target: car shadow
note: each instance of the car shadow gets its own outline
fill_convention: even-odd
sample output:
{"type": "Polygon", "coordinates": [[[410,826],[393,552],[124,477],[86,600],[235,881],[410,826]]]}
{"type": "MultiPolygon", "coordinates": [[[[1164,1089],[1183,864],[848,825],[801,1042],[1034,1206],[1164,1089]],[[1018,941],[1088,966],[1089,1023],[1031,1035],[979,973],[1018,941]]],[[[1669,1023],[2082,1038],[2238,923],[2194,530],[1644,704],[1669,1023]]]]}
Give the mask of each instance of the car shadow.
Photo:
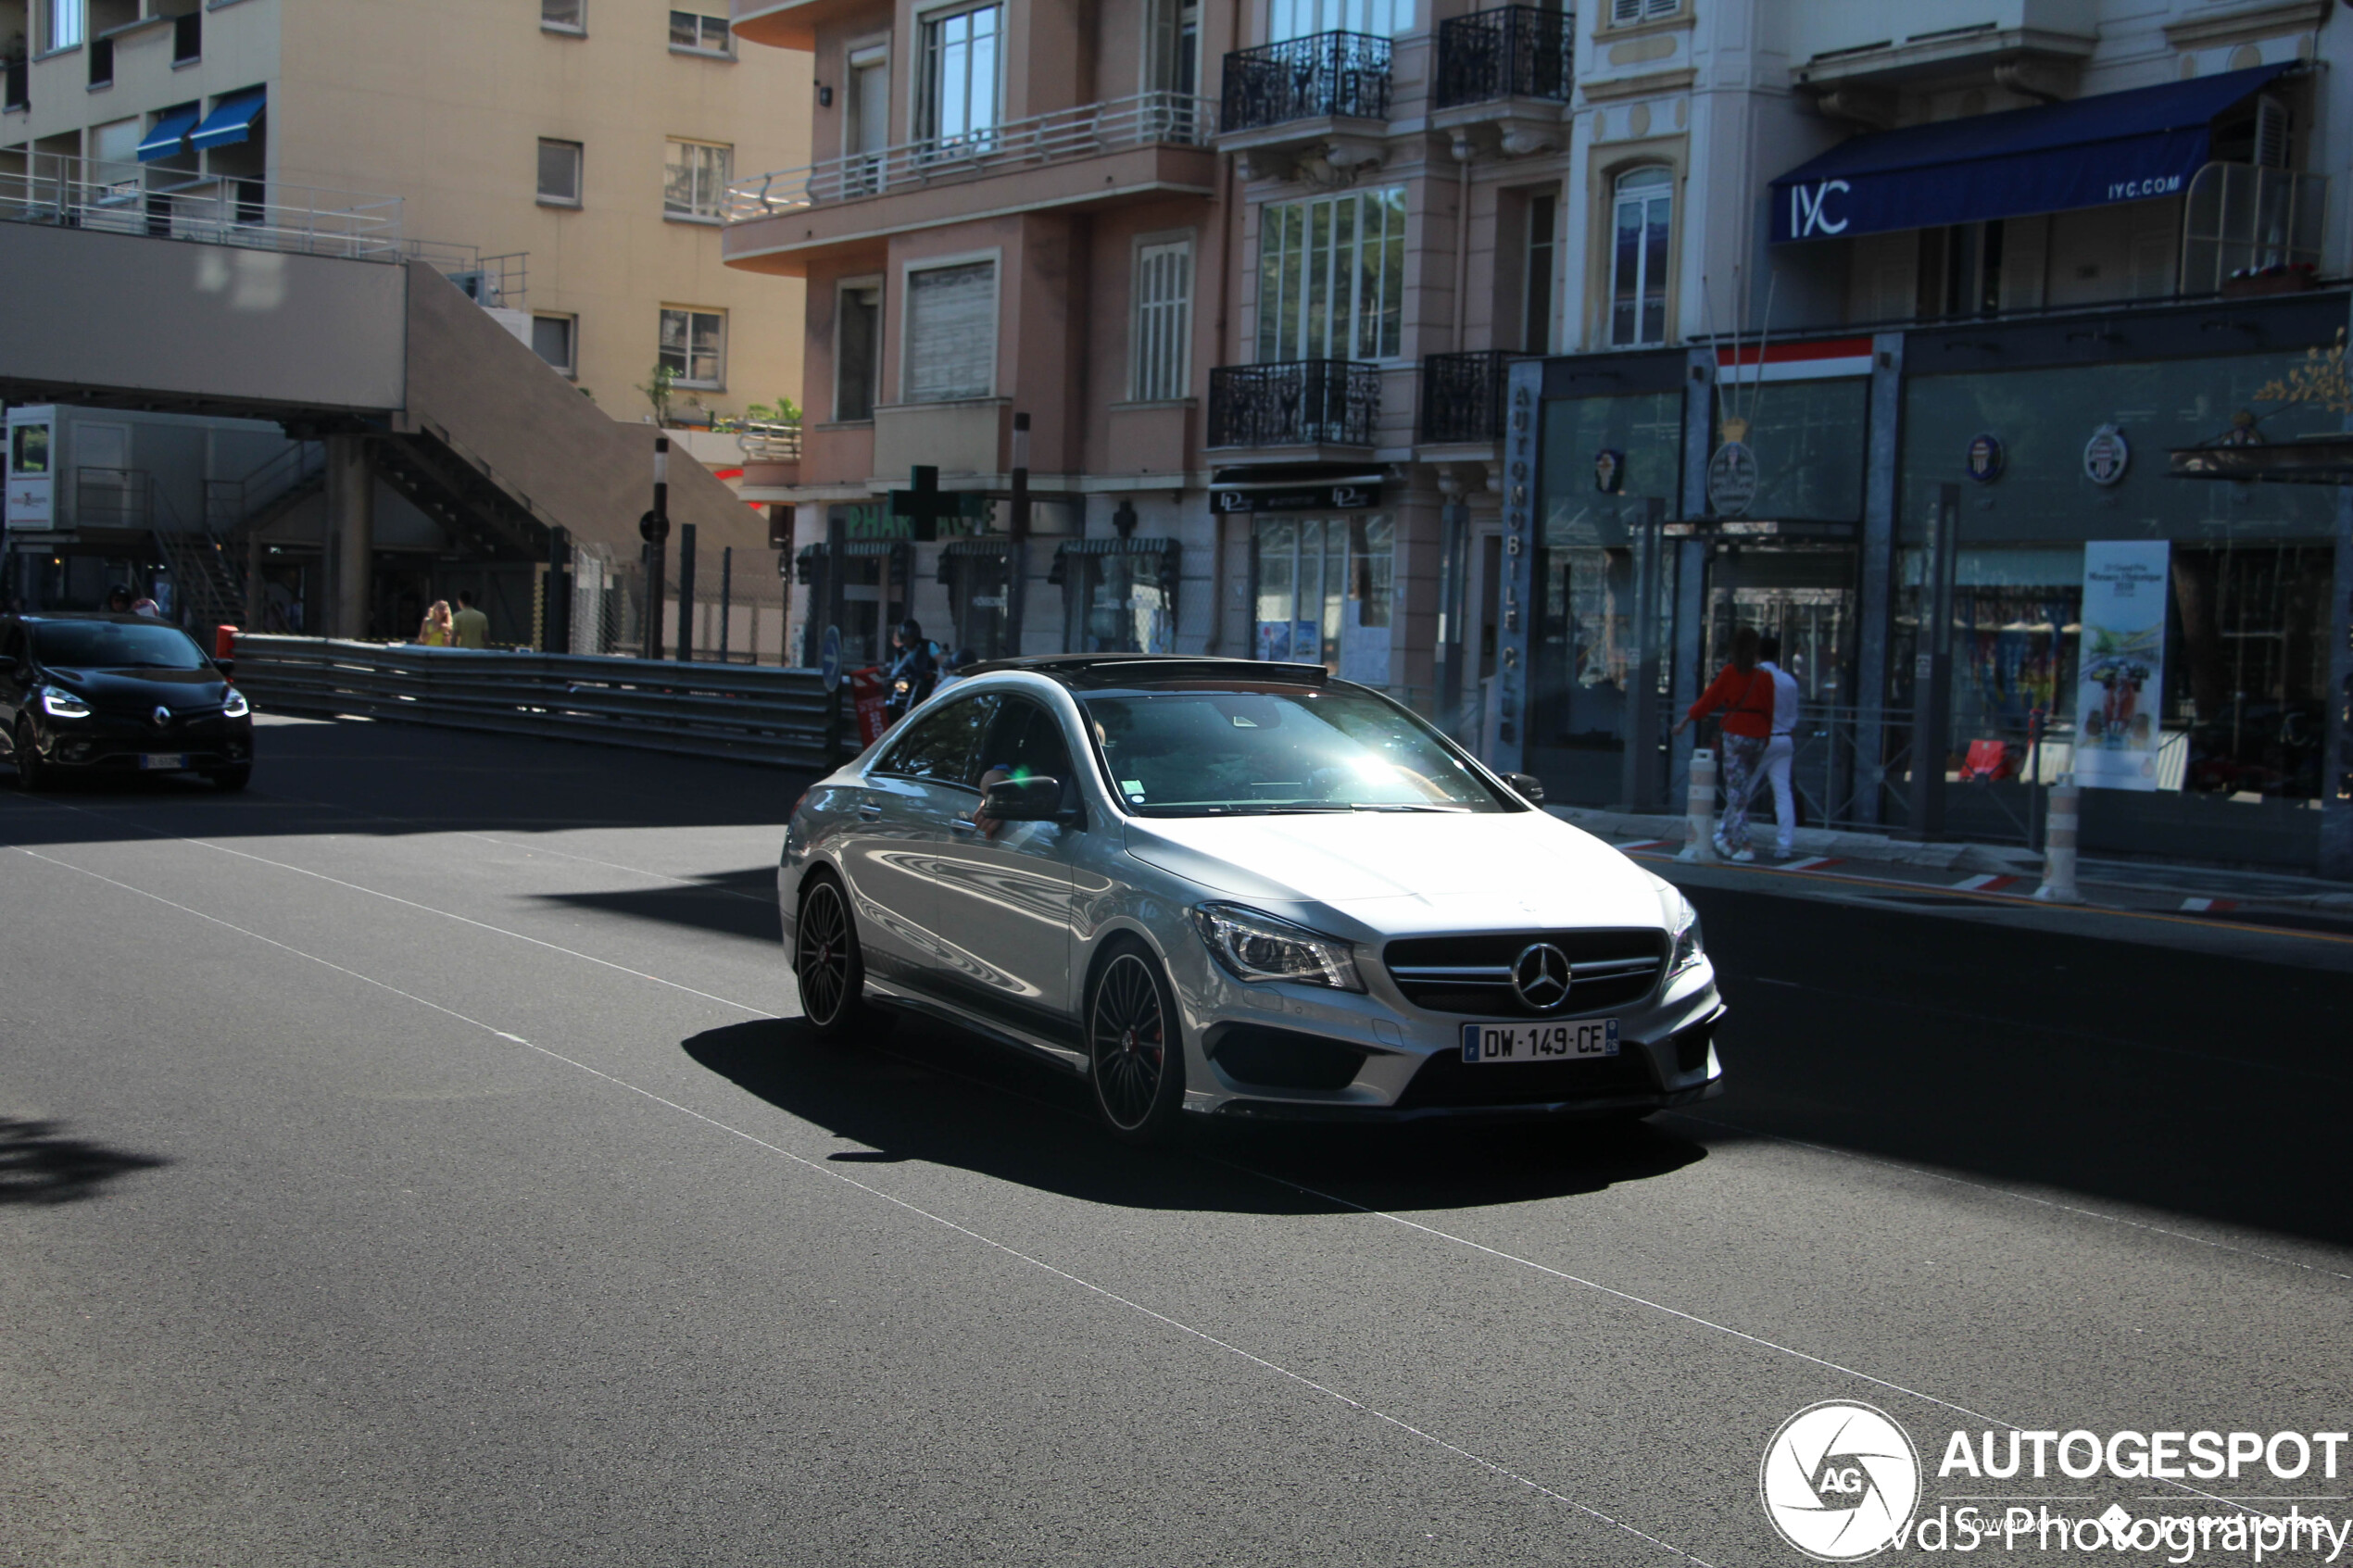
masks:
{"type": "Polygon", "coordinates": [[[1313,1124],[1192,1127],[1175,1148],[1140,1149],[1116,1143],[1099,1125],[1085,1083],[931,1021],[904,1015],[870,1041],[837,1045],[823,1040],[798,1020],[762,1020],[706,1031],[681,1043],[690,1059],[768,1103],[855,1145],[827,1157],[845,1168],[919,1160],[1112,1207],[1277,1214],[1338,1213],[1353,1207],[1419,1210],[1462,1209],[1578,1196],[1665,1174],[1705,1157],[1702,1142],[1646,1124],[1555,1123],[1476,1128],[1450,1124],[1352,1128],[1313,1124]]]}
{"type": "Polygon", "coordinates": [[[686,927],[725,935],[756,940],[772,947],[781,941],[780,917],[775,900],[775,870],[769,865],[736,872],[705,874],[688,884],[652,888],[534,895],[534,900],[630,919],[686,927]]]}
{"type": "Polygon", "coordinates": [[[0,1207],[62,1204],[97,1197],[112,1181],[132,1173],[163,1167],[170,1162],[160,1158],[114,1149],[82,1138],[67,1136],[58,1123],[0,1116],[0,1207]]]}

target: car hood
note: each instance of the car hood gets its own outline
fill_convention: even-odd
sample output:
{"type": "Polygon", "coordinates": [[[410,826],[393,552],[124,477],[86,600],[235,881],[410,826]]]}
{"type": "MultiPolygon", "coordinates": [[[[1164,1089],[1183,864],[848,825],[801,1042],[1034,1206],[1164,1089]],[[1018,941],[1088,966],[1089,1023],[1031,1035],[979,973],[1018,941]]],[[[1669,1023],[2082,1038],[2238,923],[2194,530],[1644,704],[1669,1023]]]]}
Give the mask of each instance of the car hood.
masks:
{"type": "Polygon", "coordinates": [[[1187,819],[1128,819],[1127,853],[1145,863],[1252,904],[1324,907],[1376,930],[1664,925],[1655,881],[1617,849],[1542,811],[1486,814],[1360,813],[1187,819]]]}
{"type": "Polygon", "coordinates": [[[193,671],[53,668],[47,671],[48,678],[82,696],[100,711],[146,716],[157,704],[178,710],[220,707],[228,685],[212,669],[193,671]]]}

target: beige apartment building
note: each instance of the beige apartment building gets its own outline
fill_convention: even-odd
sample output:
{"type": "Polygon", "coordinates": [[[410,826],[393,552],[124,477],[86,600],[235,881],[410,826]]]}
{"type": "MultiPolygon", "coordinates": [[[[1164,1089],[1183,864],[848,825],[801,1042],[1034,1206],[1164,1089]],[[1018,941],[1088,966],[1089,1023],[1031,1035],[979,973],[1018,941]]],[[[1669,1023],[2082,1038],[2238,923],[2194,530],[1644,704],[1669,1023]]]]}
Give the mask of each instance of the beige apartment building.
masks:
{"type": "Polygon", "coordinates": [[[1480,572],[1496,575],[1500,556],[1466,547],[1476,528],[1494,538],[1504,361],[1553,347],[1572,19],[1529,6],[1475,12],[1451,0],[1287,0],[1202,7],[1185,0],[1117,0],[1085,7],[1008,0],[736,0],[736,32],[744,44],[814,52],[813,162],[737,180],[725,242],[732,267],[807,281],[804,459],[749,471],[747,494],[794,506],[804,625],[833,615],[826,532],[838,520],[847,536],[839,613],[853,648],[878,648],[882,627],[912,611],[934,636],[982,654],[1128,648],[1313,659],[1453,718],[1464,686],[1438,667],[1440,610],[1480,572]],[[887,499],[919,463],[977,501],[923,541],[887,499]],[[1026,439],[1030,536],[1014,538],[1007,493],[1026,439]]]}
{"type": "Polygon", "coordinates": [[[640,387],[664,364],[674,375],[673,414],[736,413],[800,386],[800,302],[793,290],[722,265],[720,205],[733,171],[805,162],[811,124],[807,57],[777,49],[738,50],[717,0],[0,0],[0,56],[7,59],[0,165],[16,169],[34,154],[94,160],[115,181],[158,191],[205,179],[229,182],[253,203],[378,214],[411,246],[507,316],[508,325],[617,419],[635,420],[653,412],[640,387]]]}

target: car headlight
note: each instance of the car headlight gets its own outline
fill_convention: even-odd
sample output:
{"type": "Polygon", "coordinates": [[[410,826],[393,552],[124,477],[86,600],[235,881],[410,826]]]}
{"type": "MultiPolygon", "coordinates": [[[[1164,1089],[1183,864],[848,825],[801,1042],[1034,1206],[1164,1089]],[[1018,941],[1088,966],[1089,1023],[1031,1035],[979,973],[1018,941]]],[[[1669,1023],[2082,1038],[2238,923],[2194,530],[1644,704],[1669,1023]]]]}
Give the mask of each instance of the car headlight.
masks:
{"type": "Polygon", "coordinates": [[[1350,991],[1364,991],[1350,944],[1326,937],[1291,923],[1240,906],[1213,903],[1198,906],[1190,912],[1197,930],[1217,963],[1236,979],[1251,983],[1294,981],[1350,991]]]}
{"type": "Polygon", "coordinates": [[[1662,902],[1668,905],[1668,918],[1673,945],[1668,970],[1669,976],[1679,973],[1701,961],[1704,952],[1701,926],[1697,911],[1680,893],[1667,884],[1661,893],[1662,902]]]}
{"type": "Polygon", "coordinates": [[[251,713],[249,703],[236,688],[229,687],[223,699],[222,717],[232,719],[245,717],[251,713]]]}
{"type": "Polygon", "coordinates": [[[41,691],[41,703],[44,710],[53,717],[73,719],[91,716],[92,709],[84,699],[67,689],[54,685],[44,685],[41,691]]]}

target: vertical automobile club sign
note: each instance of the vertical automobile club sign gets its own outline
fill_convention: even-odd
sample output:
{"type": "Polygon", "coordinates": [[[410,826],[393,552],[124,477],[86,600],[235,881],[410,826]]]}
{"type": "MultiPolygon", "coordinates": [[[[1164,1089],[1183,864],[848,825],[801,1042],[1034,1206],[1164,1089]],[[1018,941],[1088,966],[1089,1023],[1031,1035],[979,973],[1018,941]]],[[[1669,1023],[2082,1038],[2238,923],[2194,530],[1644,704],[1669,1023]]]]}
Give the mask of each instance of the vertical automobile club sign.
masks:
{"type": "Polygon", "coordinates": [[[2161,696],[2170,546],[2164,541],[2095,542],[2085,545],[2077,699],[2077,737],[2073,769],[2080,786],[2147,791],[2158,788],[2158,702],[2161,696]]]}

